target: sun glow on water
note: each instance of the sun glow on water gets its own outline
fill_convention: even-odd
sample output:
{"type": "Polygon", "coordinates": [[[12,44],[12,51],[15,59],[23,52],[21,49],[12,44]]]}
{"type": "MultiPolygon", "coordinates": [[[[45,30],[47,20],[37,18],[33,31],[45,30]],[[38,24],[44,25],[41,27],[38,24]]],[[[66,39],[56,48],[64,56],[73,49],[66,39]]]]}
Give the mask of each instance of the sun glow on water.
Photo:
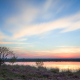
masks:
{"type": "MultiPolygon", "coordinates": [[[[44,65],[42,66],[48,68],[48,69],[51,68],[58,68],[60,72],[69,70],[73,72],[74,72],[80,69],[80,62],[43,62],[44,65]]],[[[26,65],[24,66],[28,65],[32,66],[36,66],[36,62],[17,62],[13,64],[16,65],[26,65]]],[[[6,64],[11,64],[7,62],[6,62],[6,64]]]]}

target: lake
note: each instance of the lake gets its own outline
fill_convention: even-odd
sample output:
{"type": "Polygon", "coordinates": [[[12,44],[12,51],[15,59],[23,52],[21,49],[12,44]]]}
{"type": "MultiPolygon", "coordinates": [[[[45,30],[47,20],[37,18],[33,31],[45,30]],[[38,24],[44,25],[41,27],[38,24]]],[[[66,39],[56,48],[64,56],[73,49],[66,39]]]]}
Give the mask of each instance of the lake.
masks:
{"type": "MultiPolygon", "coordinates": [[[[43,66],[49,69],[50,68],[59,68],[59,70],[60,72],[64,71],[69,70],[73,72],[74,72],[80,69],[80,62],[42,62],[45,64],[43,66]]],[[[20,65],[25,65],[36,66],[36,62],[15,62],[14,65],[17,65],[15,64],[20,65]]],[[[11,64],[8,62],[6,62],[6,64],[11,64]]]]}

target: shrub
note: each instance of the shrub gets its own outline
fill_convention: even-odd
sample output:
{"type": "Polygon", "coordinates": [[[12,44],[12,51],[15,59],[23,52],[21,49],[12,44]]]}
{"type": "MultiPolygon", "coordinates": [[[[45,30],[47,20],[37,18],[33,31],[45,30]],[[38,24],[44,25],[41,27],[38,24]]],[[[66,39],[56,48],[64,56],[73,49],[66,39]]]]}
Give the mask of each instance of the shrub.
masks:
{"type": "Polygon", "coordinates": [[[36,64],[37,67],[43,67],[44,63],[40,60],[42,59],[37,59],[36,64]]]}

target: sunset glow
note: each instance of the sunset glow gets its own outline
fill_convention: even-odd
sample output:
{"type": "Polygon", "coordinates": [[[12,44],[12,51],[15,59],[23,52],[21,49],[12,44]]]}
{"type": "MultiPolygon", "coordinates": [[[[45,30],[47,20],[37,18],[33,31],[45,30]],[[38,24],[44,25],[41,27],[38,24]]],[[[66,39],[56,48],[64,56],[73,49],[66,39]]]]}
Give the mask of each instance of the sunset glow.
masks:
{"type": "Polygon", "coordinates": [[[80,0],[0,0],[0,46],[4,46],[8,47],[15,52],[18,57],[23,58],[80,58],[80,0]]]}

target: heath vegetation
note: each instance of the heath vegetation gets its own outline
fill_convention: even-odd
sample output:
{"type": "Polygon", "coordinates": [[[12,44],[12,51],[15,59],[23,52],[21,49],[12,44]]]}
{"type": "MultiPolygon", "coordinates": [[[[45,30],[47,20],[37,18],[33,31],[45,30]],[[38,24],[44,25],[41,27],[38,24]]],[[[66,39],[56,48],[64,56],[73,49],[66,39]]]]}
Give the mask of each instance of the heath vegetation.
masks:
{"type": "Polygon", "coordinates": [[[52,68],[54,69],[49,69],[42,67],[37,67],[31,66],[25,65],[27,66],[20,65],[22,66],[18,65],[5,65],[5,64],[1,66],[0,69],[0,80],[80,80],[80,70],[76,72],[67,71],[65,72],[59,72],[59,69],[56,69],[52,68]]]}

